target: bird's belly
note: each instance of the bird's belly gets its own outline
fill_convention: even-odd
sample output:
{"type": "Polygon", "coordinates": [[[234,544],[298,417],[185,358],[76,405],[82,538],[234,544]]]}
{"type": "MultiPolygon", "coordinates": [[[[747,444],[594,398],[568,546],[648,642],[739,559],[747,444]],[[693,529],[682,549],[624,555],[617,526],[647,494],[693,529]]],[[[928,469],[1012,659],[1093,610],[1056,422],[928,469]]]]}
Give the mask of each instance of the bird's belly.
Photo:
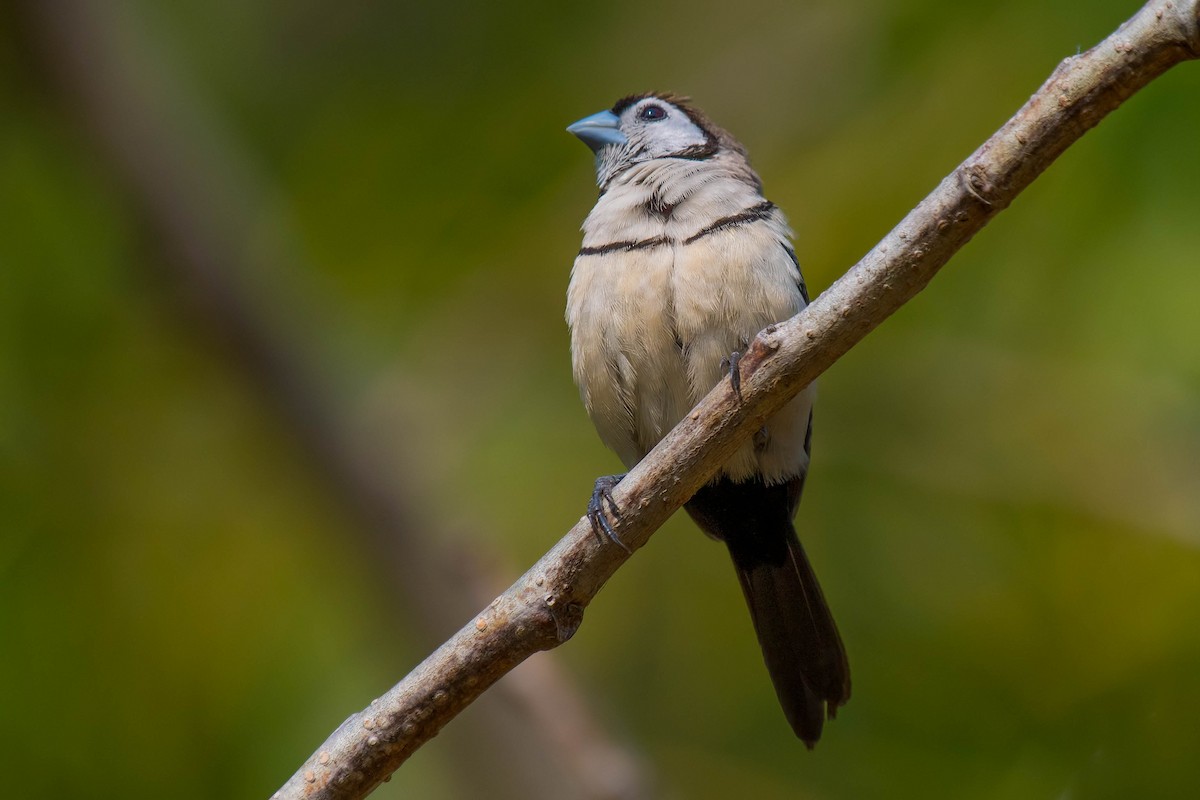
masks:
{"type": "Polygon", "coordinates": [[[579,257],[568,293],[568,319],[572,332],[572,351],[575,374],[588,412],[603,441],[616,452],[628,468],[639,461],[694,405],[684,358],[674,326],[672,286],[673,248],[665,246],[579,257]]]}
{"type": "MultiPolygon", "coordinates": [[[[780,232],[764,224],[722,230],[698,239],[680,249],[673,268],[675,327],[685,345],[689,380],[696,401],[729,374],[723,362],[733,351],[744,352],[757,333],[767,326],[793,316],[804,307],[799,270],[781,242],[780,232]]],[[[806,441],[814,391],[810,386],[765,422],[756,436],[742,445],[724,465],[723,473],[737,482],[759,475],[772,484],[806,472],[808,463],[806,441]]]]}
{"type": "MultiPolygon", "coordinates": [[[[734,350],[741,351],[761,328],[795,314],[803,305],[792,263],[774,237],[743,236],[733,248],[724,237],[579,256],[569,286],[567,317],[571,330],[574,373],[586,408],[603,442],[616,452],[626,466],[631,468],[729,372],[722,363],[734,350]]],[[[805,440],[812,400],[810,388],[770,418],[756,437],[742,445],[721,471],[736,481],[759,475],[772,482],[785,480],[807,470],[805,440]]]]}

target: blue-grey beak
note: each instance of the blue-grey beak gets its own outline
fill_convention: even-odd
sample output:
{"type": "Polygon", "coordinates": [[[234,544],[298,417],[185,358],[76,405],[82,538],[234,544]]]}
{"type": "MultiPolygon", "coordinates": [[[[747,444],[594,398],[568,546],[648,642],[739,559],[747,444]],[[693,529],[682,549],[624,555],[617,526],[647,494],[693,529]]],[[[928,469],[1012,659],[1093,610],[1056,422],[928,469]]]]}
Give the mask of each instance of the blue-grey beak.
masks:
{"type": "Polygon", "coordinates": [[[604,147],[615,144],[623,144],[627,142],[627,137],[618,129],[619,117],[610,111],[605,110],[579,120],[567,127],[567,131],[575,135],[597,154],[604,147]]]}

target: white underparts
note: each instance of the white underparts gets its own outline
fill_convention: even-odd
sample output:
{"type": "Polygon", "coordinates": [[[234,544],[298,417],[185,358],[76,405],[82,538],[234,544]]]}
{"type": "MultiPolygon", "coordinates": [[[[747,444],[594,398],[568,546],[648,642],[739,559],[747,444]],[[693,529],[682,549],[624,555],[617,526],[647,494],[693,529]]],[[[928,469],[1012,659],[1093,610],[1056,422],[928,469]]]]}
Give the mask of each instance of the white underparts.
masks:
{"type": "MultiPolygon", "coordinates": [[[[734,351],[742,351],[760,330],[803,309],[800,273],[791,254],[790,231],[782,212],[765,201],[739,153],[722,154],[704,161],[661,159],[637,165],[615,179],[585,221],[583,248],[575,263],[568,292],[567,320],[571,330],[574,374],[588,412],[603,441],[631,468],[719,381],[728,378],[728,368],[721,363],[734,351]]],[[[811,386],[766,423],[764,431],[742,446],[724,467],[724,474],[738,481],[760,474],[771,483],[806,472],[805,440],[812,400],[811,386]]]]}

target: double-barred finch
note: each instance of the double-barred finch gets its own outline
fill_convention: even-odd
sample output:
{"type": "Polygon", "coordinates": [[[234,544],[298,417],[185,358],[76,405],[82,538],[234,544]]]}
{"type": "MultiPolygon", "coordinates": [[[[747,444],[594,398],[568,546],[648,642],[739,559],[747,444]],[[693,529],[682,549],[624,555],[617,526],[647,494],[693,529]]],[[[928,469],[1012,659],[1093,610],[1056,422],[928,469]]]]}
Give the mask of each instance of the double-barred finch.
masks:
{"type": "MultiPolygon", "coordinates": [[[[567,307],[574,375],[589,415],[604,442],[630,469],[721,380],[736,376],[737,356],[762,328],[797,314],[809,302],[784,214],[762,195],[762,186],[741,145],[682,98],[664,93],[625,97],[612,108],[580,120],[568,128],[595,152],[600,197],[583,225],[584,239],[571,275],[567,307]]],[[[796,735],[811,747],[821,735],[824,720],[849,699],[850,679],[844,647],[815,576],[792,525],[809,464],[813,392],[810,386],[771,418],[684,507],[703,531],[728,545],[777,696],[796,735]]],[[[622,475],[599,478],[588,511],[595,528],[619,542],[605,513],[613,509],[611,490],[622,475]]]]}

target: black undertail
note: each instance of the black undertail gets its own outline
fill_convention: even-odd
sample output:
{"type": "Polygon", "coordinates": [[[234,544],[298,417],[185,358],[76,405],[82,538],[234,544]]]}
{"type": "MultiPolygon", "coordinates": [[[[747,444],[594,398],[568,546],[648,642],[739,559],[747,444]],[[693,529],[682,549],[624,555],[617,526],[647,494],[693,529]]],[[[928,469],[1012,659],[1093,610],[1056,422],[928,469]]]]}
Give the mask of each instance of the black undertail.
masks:
{"type": "Polygon", "coordinates": [[[830,719],[850,697],[849,667],[842,641],[816,578],[793,527],[792,520],[803,486],[803,476],[785,483],[767,486],[760,477],[738,484],[724,477],[702,488],[684,507],[705,533],[726,543],[737,571],[769,673],[786,716],[797,736],[811,748],[819,738],[827,715],[830,719]]]}

